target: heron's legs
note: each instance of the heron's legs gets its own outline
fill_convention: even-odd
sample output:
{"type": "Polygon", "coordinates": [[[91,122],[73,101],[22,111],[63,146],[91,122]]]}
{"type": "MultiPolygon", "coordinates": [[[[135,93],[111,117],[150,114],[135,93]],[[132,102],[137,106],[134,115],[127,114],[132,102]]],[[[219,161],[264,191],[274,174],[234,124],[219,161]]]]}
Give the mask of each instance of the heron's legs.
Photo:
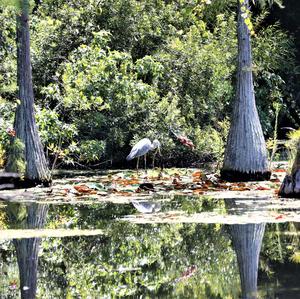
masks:
{"type": "Polygon", "coordinates": [[[155,159],[158,152],[160,153],[159,148],[157,148],[153,155],[152,166],[153,169],[155,165],[155,159]]]}
{"type": "Polygon", "coordinates": [[[155,164],[154,166],[155,162],[155,157],[157,153],[157,150],[156,150],[153,155],[152,166],[153,170],[154,168],[155,164]]]}
{"type": "Polygon", "coordinates": [[[139,161],[139,157],[137,157],[137,163],[136,168],[138,174],[139,161]]]}
{"type": "Polygon", "coordinates": [[[145,173],[147,171],[146,164],[146,153],[144,156],[144,161],[145,169],[145,173]]]}

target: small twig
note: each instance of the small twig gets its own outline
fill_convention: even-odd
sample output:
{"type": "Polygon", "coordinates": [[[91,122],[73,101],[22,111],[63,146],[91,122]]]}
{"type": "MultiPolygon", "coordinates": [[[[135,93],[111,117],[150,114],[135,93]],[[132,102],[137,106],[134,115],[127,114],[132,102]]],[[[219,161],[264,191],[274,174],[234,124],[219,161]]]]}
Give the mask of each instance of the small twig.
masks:
{"type": "Polygon", "coordinates": [[[79,165],[79,166],[90,170],[94,170],[88,166],[81,164],[78,162],[74,162],[74,164],[79,165]]]}
{"type": "Polygon", "coordinates": [[[110,159],[93,165],[89,165],[92,167],[98,166],[104,164],[108,162],[112,162],[112,160],[110,159]]]}
{"type": "Polygon", "coordinates": [[[52,165],[51,172],[51,173],[53,172],[58,158],[59,152],[61,149],[62,142],[62,138],[60,134],[58,145],[58,151],[56,152],[54,160],[52,165]]]}
{"type": "Polygon", "coordinates": [[[275,121],[274,128],[273,143],[271,155],[270,159],[269,168],[271,168],[272,163],[276,153],[277,149],[277,145],[278,139],[277,141],[278,129],[278,121],[279,113],[281,108],[280,104],[276,103],[275,108],[275,121]]]}

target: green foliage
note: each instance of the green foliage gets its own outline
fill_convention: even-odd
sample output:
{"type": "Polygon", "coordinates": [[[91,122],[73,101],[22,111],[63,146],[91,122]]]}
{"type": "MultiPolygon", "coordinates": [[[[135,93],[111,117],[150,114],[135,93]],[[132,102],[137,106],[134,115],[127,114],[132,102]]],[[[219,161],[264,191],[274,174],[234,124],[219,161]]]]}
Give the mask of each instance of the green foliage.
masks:
{"type": "Polygon", "coordinates": [[[4,167],[5,159],[5,150],[3,146],[3,145],[0,144],[0,168],[3,168],[4,167]]]}
{"type": "Polygon", "coordinates": [[[85,162],[92,162],[97,161],[100,159],[104,152],[105,148],[105,144],[103,141],[95,140],[86,140],[88,141],[83,141],[78,148],[79,160],[85,162]]]}
{"type": "Polygon", "coordinates": [[[0,149],[0,168],[4,167],[7,157],[6,158],[8,148],[10,143],[10,138],[9,131],[12,130],[12,123],[13,115],[12,111],[14,106],[10,103],[1,98],[1,95],[0,97],[0,149]]]}
{"type": "Polygon", "coordinates": [[[3,229],[7,229],[8,225],[7,224],[7,217],[6,213],[2,210],[0,210],[0,227],[1,231],[3,229]]]}
{"type": "Polygon", "coordinates": [[[260,7],[264,9],[265,8],[269,6],[271,6],[275,4],[279,6],[280,8],[284,8],[283,3],[283,1],[281,0],[255,0],[255,1],[260,7]]]}
{"type": "Polygon", "coordinates": [[[24,152],[25,147],[23,142],[18,138],[14,137],[8,148],[8,156],[7,167],[6,165],[7,170],[11,172],[15,172],[20,174],[24,174],[26,169],[26,163],[25,159],[24,152]]]}
{"type": "Polygon", "coordinates": [[[0,38],[0,58],[1,62],[0,67],[0,99],[4,98],[13,99],[16,92],[17,86],[17,75],[16,54],[15,37],[16,33],[14,20],[15,18],[15,12],[10,7],[5,9],[1,10],[0,16],[0,20],[2,28],[0,38]]]}
{"type": "Polygon", "coordinates": [[[271,266],[275,263],[283,263],[286,261],[291,261],[294,263],[298,263],[299,253],[299,238],[298,233],[299,227],[297,223],[289,222],[281,225],[273,223],[266,226],[266,231],[264,236],[264,240],[262,250],[262,257],[265,262],[271,266]],[[283,233],[286,232],[286,234],[283,233]]]}
{"type": "Polygon", "coordinates": [[[300,264],[300,251],[295,251],[291,257],[290,256],[290,260],[294,263],[300,264]]]}
{"type": "Polygon", "coordinates": [[[288,133],[288,139],[286,143],[285,144],[286,149],[287,147],[288,154],[289,170],[291,171],[297,155],[299,150],[300,136],[300,129],[296,130],[293,130],[288,133]]]}
{"type": "Polygon", "coordinates": [[[295,142],[297,143],[299,141],[300,137],[300,129],[296,130],[293,130],[288,133],[288,135],[289,139],[290,139],[295,142]]]}
{"type": "Polygon", "coordinates": [[[46,146],[52,143],[57,143],[58,140],[61,139],[65,142],[69,142],[73,140],[73,139],[77,134],[75,126],[73,124],[69,125],[62,122],[59,118],[59,114],[54,110],[47,109],[43,108],[43,109],[37,111],[36,118],[39,129],[40,136],[46,146]]]}
{"type": "Polygon", "coordinates": [[[274,129],[273,138],[268,140],[267,143],[267,149],[270,150],[271,150],[270,159],[270,167],[271,169],[271,165],[274,160],[275,156],[278,146],[278,138],[277,140],[278,134],[278,118],[280,110],[282,107],[283,106],[279,103],[274,102],[273,104],[275,111],[275,120],[274,129]]]}
{"type": "Polygon", "coordinates": [[[0,2],[0,6],[3,7],[8,6],[15,7],[19,7],[20,5],[20,1],[18,0],[1,0],[0,2]]]}
{"type": "Polygon", "coordinates": [[[47,109],[43,108],[44,109],[37,110],[36,117],[37,124],[39,129],[39,133],[42,141],[45,147],[47,155],[53,158],[55,162],[52,167],[55,167],[55,164],[58,158],[65,163],[73,163],[72,155],[71,155],[74,151],[74,147],[77,143],[73,140],[75,139],[77,134],[77,127],[73,124],[69,124],[65,123],[59,119],[59,114],[54,110],[47,109]]]}
{"type": "Polygon", "coordinates": [[[235,69],[234,61],[236,53],[235,25],[233,17],[226,20],[226,15],[219,15],[217,19],[217,24],[214,30],[214,34],[207,30],[204,22],[200,21],[195,25],[190,27],[190,30],[180,38],[170,40],[167,51],[161,54],[162,59],[167,65],[166,79],[162,88],[174,90],[180,99],[180,103],[181,113],[192,126],[199,125],[202,127],[213,125],[224,114],[233,96],[232,75],[235,69]]]}
{"type": "Polygon", "coordinates": [[[281,111],[286,113],[288,103],[290,102],[291,92],[291,86],[288,86],[287,82],[291,76],[295,73],[295,52],[293,44],[293,40],[289,37],[287,33],[280,30],[279,25],[275,24],[259,31],[253,41],[253,54],[255,66],[254,71],[255,79],[256,101],[258,106],[258,110],[263,129],[266,134],[271,135],[274,130],[274,123],[276,116],[276,108],[273,104],[278,102],[283,105],[281,111]]]}
{"type": "MultiPolygon", "coordinates": [[[[111,50],[107,47],[102,48],[99,44],[99,40],[97,37],[91,46],[80,46],[70,57],[70,62],[66,63],[62,74],[64,89],[61,94],[60,111],[68,111],[74,120],[78,118],[76,125],[80,130],[79,137],[84,140],[95,140],[95,135],[105,136],[107,147],[111,151],[115,148],[124,146],[129,132],[133,135],[140,132],[153,132],[153,137],[161,119],[166,116],[157,110],[157,105],[161,105],[157,91],[157,82],[161,75],[162,65],[150,57],[145,57],[133,63],[132,59],[129,54],[111,50]],[[92,119],[96,123],[90,123],[92,119]],[[100,128],[96,132],[95,128],[100,128]]],[[[89,158],[98,156],[104,149],[104,143],[100,142],[101,146],[96,152],[96,146],[90,146],[89,158]]],[[[58,97],[51,91],[56,88],[53,84],[44,91],[48,99],[55,101],[58,97]]],[[[161,125],[168,128],[166,123],[161,125]]]]}
{"type": "MultiPolygon", "coordinates": [[[[59,159],[58,163],[96,163],[102,160],[112,160],[118,164],[124,163],[124,159],[134,142],[144,137],[160,139],[164,156],[174,164],[195,161],[219,160],[222,155],[226,132],[222,124],[226,124],[231,112],[231,103],[235,95],[235,80],[237,47],[235,14],[236,1],[202,1],[155,1],[119,0],[99,1],[95,0],[65,1],[48,0],[31,6],[31,51],[36,108],[40,131],[49,158],[53,161],[59,159]],[[169,131],[171,125],[194,141],[196,148],[192,151],[182,146],[169,131]],[[81,155],[82,149],[88,147],[88,155],[81,155]]],[[[291,118],[294,102],[292,95],[294,84],[291,78],[296,68],[294,57],[295,50],[292,39],[280,29],[279,23],[268,27],[263,22],[265,12],[251,21],[254,27],[253,46],[255,85],[256,98],[264,132],[267,137],[272,136],[276,114],[273,103],[282,103],[281,113],[278,117],[279,126],[283,112],[291,118]]],[[[9,6],[0,11],[0,19],[3,26],[0,39],[0,95],[11,108],[16,100],[16,75],[15,10],[9,6]]],[[[12,124],[12,113],[4,112],[3,123],[12,124]]]]}
{"type": "Polygon", "coordinates": [[[196,127],[195,132],[195,144],[197,144],[197,150],[207,157],[211,157],[212,161],[214,159],[219,163],[221,163],[223,159],[223,156],[226,143],[226,137],[228,136],[229,126],[229,121],[225,119],[223,122],[219,122],[217,129],[212,128],[208,127],[201,130],[199,126],[196,127]]]}

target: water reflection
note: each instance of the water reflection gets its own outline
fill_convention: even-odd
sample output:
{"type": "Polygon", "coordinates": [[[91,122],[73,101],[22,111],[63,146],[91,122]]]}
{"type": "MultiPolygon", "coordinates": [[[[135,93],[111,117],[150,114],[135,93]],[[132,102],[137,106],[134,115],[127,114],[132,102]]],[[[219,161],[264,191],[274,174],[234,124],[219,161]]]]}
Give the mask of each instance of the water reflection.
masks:
{"type": "Polygon", "coordinates": [[[236,253],[241,282],[242,296],[243,299],[254,299],[258,298],[257,289],[258,264],[262,241],[265,229],[265,223],[257,224],[231,225],[229,229],[233,244],[234,249],[236,253]]]}
{"type": "MultiPolygon", "coordinates": [[[[248,224],[235,224],[229,226],[229,232],[232,240],[232,244],[234,249],[236,253],[240,277],[241,285],[241,299],[257,299],[258,297],[257,289],[258,267],[260,253],[266,224],[264,223],[250,223],[248,224]]],[[[225,200],[225,205],[229,214],[237,213],[236,212],[238,206],[237,203],[238,199],[232,199],[225,200]]],[[[241,204],[239,202],[239,209],[241,204]]],[[[251,200],[250,198],[247,200],[251,200]]]]}
{"type": "Polygon", "coordinates": [[[139,212],[144,213],[153,213],[157,212],[161,210],[161,202],[147,201],[142,201],[132,200],[131,202],[133,205],[139,212]]]}
{"type": "MultiPolygon", "coordinates": [[[[15,247],[19,271],[20,282],[21,298],[28,299],[35,298],[37,287],[37,277],[38,255],[42,238],[29,238],[27,239],[14,239],[13,243],[15,247]]],[[[36,203],[24,205],[15,203],[9,203],[7,206],[8,223],[11,228],[34,229],[39,229],[44,227],[48,209],[48,205],[41,205],[36,203]]]]}
{"type": "MultiPolygon", "coordinates": [[[[136,297],[149,298],[237,298],[258,299],[257,284],[258,264],[263,237],[266,227],[265,223],[257,224],[233,225],[190,223],[158,224],[160,223],[138,224],[117,220],[122,216],[135,213],[142,218],[144,212],[167,209],[162,205],[157,207],[155,202],[142,202],[140,210],[133,204],[115,205],[108,203],[86,205],[82,204],[74,205],[65,204],[59,205],[25,204],[10,203],[5,206],[8,228],[47,228],[90,229],[91,232],[100,229],[106,233],[93,236],[81,236],[49,238],[34,238],[13,240],[15,251],[8,241],[0,242],[0,272],[4,282],[0,283],[0,298],[17,298],[17,293],[10,297],[9,292],[12,279],[7,272],[17,260],[20,274],[20,283],[14,284],[20,287],[22,298],[92,298],[136,297]],[[38,273],[39,280],[37,288],[37,273],[38,255],[39,259],[38,273]],[[6,285],[7,289],[1,286],[6,285]]],[[[272,265],[274,259],[274,240],[278,240],[278,234],[272,235],[277,227],[269,223],[269,231],[264,238],[265,242],[261,259],[265,264],[272,265]]],[[[200,202],[192,201],[188,203],[186,199],[182,202],[167,203],[167,207],[182,207],[191,214],[206,209],[214,209],[213,204],[206,201],[200,202]]],[[[269,285],[260,283],[264,295],[260,294],[260,298],[275,298],[275,291],[270,296],[269,285]]],[[[287,241],[282,250],[282,255],[287,252],[287,241]]],[[[293,241],[293,246],[299,246],[299,239],[293,241]]],[[[226,207],[230,213],[232,205],[226,207]]],[[[278,298],[288,298],[283,296],[278,298]]]]}

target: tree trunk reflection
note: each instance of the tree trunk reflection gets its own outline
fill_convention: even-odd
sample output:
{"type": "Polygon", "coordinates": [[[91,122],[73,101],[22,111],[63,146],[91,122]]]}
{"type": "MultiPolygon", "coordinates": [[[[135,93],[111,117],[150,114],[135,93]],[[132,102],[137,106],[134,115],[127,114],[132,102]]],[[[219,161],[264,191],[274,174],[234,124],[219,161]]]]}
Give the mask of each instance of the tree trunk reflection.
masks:
{"type": "MultiPolygon", "coordinates": [[[[33,299],[36,297],[37,281],[37,277],[38,255],[41,238],[26,238],[24,239],[14,239],[13,241],[16,251],[19,271],[21,295],[21,299],[33,299]]],[[[36,203],[28,205],[12,203],[8,205],[8,211],[9,213],[11,226],[26,229],[39,229],[44,227],[48,209],[48,205],[36,204],[36,203]]]]}
{"type": "Polygon", "coordinates": [[[265,229],[265,223],[261,223],[259,224],[238,224],[230,226],[230,233],[232,240],[234,249],[236,253],[240,276],[242,293],[242,299],[254,299],[258,298],[257,293],[257,284],[258,268],[259,256],[261,248],[262,241],[265,229]]]}

